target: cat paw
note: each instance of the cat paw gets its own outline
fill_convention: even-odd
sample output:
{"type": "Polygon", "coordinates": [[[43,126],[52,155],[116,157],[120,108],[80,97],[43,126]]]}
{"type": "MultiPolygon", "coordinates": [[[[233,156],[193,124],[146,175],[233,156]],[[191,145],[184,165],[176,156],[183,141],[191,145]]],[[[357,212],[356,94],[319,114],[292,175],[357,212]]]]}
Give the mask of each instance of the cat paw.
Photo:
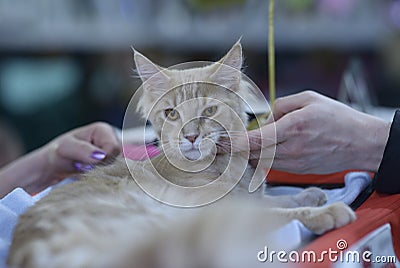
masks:
{"type": "Polygon", "coordinates": [[[312,231],[317,234],[322,234],[330,230],[336,229],[355,221],[356,216],[353,210],[347,205],[341,202],[337,202],[327,206],[315,208],[309,208],[310,210],[308,214],[302,221],[304,225],[312,231]]]}
{"type": "Polygon", "coordinates": [[[325,204],[327,200],[327,196],[326,195],[320,188],[314,187],[310,187],[297,194],[293,196],[294,201],[301,207],[316,207],[321,206],[325,204]]]}

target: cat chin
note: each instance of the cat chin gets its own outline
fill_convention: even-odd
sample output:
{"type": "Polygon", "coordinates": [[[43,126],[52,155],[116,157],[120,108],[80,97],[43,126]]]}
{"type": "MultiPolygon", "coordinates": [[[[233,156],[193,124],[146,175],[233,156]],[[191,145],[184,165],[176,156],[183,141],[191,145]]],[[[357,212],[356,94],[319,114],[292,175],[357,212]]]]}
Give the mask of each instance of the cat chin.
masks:
{"type": "Polygon", "coordinates": [[[200,160],[202,155],[200,151],[201,150],[196,149],[193,149],[183,152],[182,153],[184,157],[188,160],[195,161],[200,160]]]}

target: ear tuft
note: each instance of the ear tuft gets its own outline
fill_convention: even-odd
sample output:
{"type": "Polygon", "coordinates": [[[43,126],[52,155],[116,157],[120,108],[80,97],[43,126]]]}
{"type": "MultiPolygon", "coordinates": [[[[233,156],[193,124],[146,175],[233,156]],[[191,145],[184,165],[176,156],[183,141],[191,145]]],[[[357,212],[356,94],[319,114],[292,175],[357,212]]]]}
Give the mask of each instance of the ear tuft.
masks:
{"type": "Polygon", "coordinates": [[[235,69],[240,71],[242,67],[243,62],[242,51],[242,47],[240,41],[241,41],[241,37],[232,47],[228,52],[220,61],[222,63],[235,69]]]}
{"type": "Polygon", "coordinates": [[[145,82],[149,79],[157,74],[161,73],[164,69],[155,64],[132,47],[134,54],[134,59],[136,67],[137,72],[142,81],[145,82]]]}
{"type": "Polygon", "coordinates": [[[242,54],[242,47],[240,43],[240,38],[222,59],[215,63],[217,69],[211,76],[212,81],[220,85],[233,90],[237,90],[239,86],[241,78],[241,70],[243,61],[242,54]]]}
{"type": "Polygon", "coordinates": [[[143,83],[143,87],[147,90],[149,90],[151,94],[159,96],[164,93],[168,90],[168,86],[169,78],[166,73],[166,69],[159,66],[155,64],[150,60],[136,50],[132,48],[134,53],[134,59],[136,67],[136,71],[138,75],[141,79],[143,83]]]}

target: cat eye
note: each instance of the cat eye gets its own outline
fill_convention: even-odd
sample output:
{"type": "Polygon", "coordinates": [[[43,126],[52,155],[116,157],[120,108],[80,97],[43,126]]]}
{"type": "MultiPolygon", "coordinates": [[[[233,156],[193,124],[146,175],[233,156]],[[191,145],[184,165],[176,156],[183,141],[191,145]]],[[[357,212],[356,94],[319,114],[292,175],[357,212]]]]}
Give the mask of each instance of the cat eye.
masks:
{"type": "Polygon", "coordinates": [[[215,115],[215,114],[217,110],[217,106],[211,106],[207,108],[203,111],[203,116],[207,116],[209,117],[215,115]]]}
{"type": "Polygon", "coordinates": [[[171,108],[169,109],[164,110],[165,117],[173,121],[178,119],[179,117],[179,112],[174,109],[171,108]]]}

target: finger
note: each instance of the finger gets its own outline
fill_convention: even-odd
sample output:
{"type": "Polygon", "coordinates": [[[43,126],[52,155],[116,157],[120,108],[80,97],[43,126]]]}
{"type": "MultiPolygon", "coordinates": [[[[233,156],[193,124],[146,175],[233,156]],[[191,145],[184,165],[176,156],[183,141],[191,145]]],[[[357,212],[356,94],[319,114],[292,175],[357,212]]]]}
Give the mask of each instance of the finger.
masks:
{"type": "Polygon", "coordinates": [[[291,95],[284,97],[278,98],[275,102],[273,112],[275,121],[276,120],[278,120],[283,116],[293,111],[300,109],[304,107],[310,103],[310,101],[314,100],[317,95],[317,93],[310,91],[305,91],[300,93],[291,95]]]}
{"type": "Polygon", "coordinates": [[[76,137],[72,137],[64,140],[59,145],[57,149],[57,154],[62,158],[69,161],[88,164],[92,164],[97,163],[101,161],[106,158],[107,154],[100,148],[86,141],[75,138],[76,137]]]}
{"type": "Polygon", "coordinates": [[[249,157],[250,160],[259,159],[273,159],[275,156],[276,146],[274,145],[270,145],[272,146],[262,148],[262,149],[250,152],[249,157]]]}
{"type": "Polygon", "coordinates": [[[109,156],[114,156],[118,154],[121,150],[121,144],[118,139],[115,131],[114,128],[108,125],[99,125],[94,131],[92,134],[92,141],[94,145],[99,147],[103,149],[109,156]]]}
{"type": "Polygon", "coordinates": [[[260,160],[258,159],[253,159],[249,161],[249,163],[252,167],[256,168],[258,165],[260,160]]]}
{"type": "Polygon", "coordinates": [[[296,168],[298,165],[295,163],[286,159],[279,159],[275,158],[272,164],[272,168],[275,170],[281,171],[298,174],[302,174],[306,173],[306,172],[300,169],[296,168]]]}
{"type": "Polygon", "coordinates": [[[262,150],[257,150],[255,151],[251,151],[248,157],[250,161],[251,160],[258,160],[260,159],[261,151],[262,150]]]}
{"type": "Polygon", "coordinates": [[[95,146],[101,149],[109,156],[115,156],[120,153],[121,149],[121,145],[115,131],[113,127],[105,123],[98,122],[87,126],[79,132],[77,132],[75,136],[80,139],[85,140],[91,143],[95,146]]]}
{"type": "Polygon", "coordinates": [[[270,113],[267,118],[263,125],[265,125],[273,123],[275,120],[273,113],[270,113]]]}
{"type": "Polygon", "coordinates": [[[274,160],[272,159],[253,159],[249,161],[249,163],[252,167],[257,168],[257,167],[261,167],[265,169],[270,169],[274,160]]]}
{"type": "Polygon", "coordinates": [[[235,134],[232,140],[232,150],[233,152],[254,151],[261,150],[259,149],[275,145],[276,141],[275,136],[276,136],[275,125],[274,123],[265,125],[260,128],[239,134],[235,134]]]}

